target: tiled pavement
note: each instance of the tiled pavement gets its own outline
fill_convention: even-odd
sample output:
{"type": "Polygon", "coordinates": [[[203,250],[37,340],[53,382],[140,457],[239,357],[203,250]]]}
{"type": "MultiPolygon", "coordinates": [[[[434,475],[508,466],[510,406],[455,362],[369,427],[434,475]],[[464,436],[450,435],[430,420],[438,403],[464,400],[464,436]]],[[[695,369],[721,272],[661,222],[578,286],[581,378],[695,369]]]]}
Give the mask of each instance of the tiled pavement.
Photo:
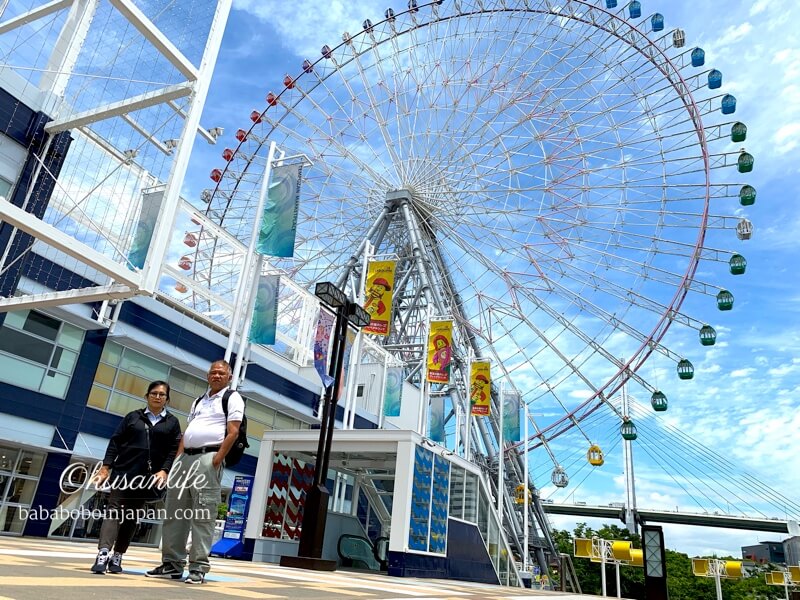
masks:
{"type": "Polygon", "coordinates": [[[124,573],[116,575],[94,575],[89,570],[96,553],[94,545],[30,538],[12,538],[0,536],[0,600],[84,600],[90,598],[145,600],[167,600],[189,598],[212,600],[232,597],[265,599],[322,600],[362,599],[367,600],[470,600],[474,599],[509,600],[528,598],[550,598],[568,600],[593,597],[441,580],[397,578],[384,575],[340,570],[332,573],[324,573],[286,568],[277,565],[220,559],[212,559],[212,569],[203,585],[188,585],[183,582],[144,578],[144,572],[160,563],[158,550],[146,548],[131,548],[123,561],[124,573]]]}

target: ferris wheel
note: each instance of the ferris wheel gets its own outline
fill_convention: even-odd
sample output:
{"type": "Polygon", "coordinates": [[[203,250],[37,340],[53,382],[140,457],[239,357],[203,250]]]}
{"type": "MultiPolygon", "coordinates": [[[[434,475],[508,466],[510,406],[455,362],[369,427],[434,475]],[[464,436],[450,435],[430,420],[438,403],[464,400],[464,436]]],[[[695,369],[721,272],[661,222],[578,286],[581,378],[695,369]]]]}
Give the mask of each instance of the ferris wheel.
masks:
{"type": "MultiPolygon", "coordinates": [[[[752,227],[744,212],[755,202],[755,189],[738,180],[753,167],[753,157],[741,147],[747,128],[735,119],[736,98],[721,91],[722,73],[705,65],[704,50],[686,44],[685,34],[636,0],[618,5],[617,1],[459,0],[413,2],[388,10],[307,58],[275,85],[223,155],[225,163],[212,172],[213,187],[204,195],[207,216],[245,244],[249,238],[269,141],[288,152],[308,155],[314,166],[304,172],[295,255],[271,262],[305,288],[325,279],[356,288],[365,249],[399,261],[393,332],[383,343],[409,366],[419,361],[426,318],[449,315],[455,322],[454,346],[458,365],[469,355],[491,358],[495,379],[519,391],[529,408],[539,414],[526,446],[546,448],[554,462],[553,483],[566,485],[566,477],[549,445],[567,432],[585,437],[592,464],[603,463],[591,421],[599,412],[625,418],[611,399],[626,382],[645,393],[656,411],[666,410],[669,391],[695,374],[690,357],[669,348],[667,332],[701,346],[716,342],[714,326],[684,310],[687,297],[725,311],[734,306],[729,275],[743,274],[747,263],[740,253],[723,249],[750,238],[752,227]],[[643,366],[654,355],[673,364],[674,381],[650,382],[643,366]]],[[[238,265],[220,255],[215,241],[194,236],[193,275],[223,293],[238,265]]],[[[626,417],[622,433],[635,436],[635,425],[626,417]]]]}

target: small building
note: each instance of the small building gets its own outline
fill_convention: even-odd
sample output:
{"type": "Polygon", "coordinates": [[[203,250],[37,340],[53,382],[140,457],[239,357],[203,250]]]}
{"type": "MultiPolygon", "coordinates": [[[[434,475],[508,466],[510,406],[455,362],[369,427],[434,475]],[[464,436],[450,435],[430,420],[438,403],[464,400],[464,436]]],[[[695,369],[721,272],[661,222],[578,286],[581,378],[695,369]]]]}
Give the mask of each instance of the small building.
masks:
{"type": "Polygon", "coordinates": [[[800,536],[792,536],[783,541],[783,545],[784,553],[787,565],[800,565],[800,536]]]}
{"type": "Polygon", "coordinates": [[[783,542],[777,541],[762,541],[755,545],[745,546],[741,547],[743,560],[750,560],[756,563],[765,564],[763,563],[786,564],[786,556],[783,542]]]}

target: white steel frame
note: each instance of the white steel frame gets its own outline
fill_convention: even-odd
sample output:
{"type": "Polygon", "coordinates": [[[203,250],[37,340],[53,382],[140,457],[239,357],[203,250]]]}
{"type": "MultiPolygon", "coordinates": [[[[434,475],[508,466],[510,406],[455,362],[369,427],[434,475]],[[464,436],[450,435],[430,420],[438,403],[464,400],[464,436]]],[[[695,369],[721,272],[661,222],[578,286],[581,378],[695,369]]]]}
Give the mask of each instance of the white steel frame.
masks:
{"type": "MultiPolygon", "coordinates": [[[[117,116],[128,118],[129,112],[160,104],[174,105],[174,100],[191,95],[188,111],[178,111],[185,121],[181,135],[170,150],[174,156],[164,193],[162,205],[145,266],[140,273],[132,273],[126,266],[108,259],[84,244],[63,234],[53,227],[19,210],[4,199],[0,200],[0,216],[43,243],[53,247],[108,276],[112,283],[108,285],[55,293],[35,294],[22,299],[0,299],[0,312],[16,308],[125,298],[137,295],[153,295],[157,289],[171,232],[181,203],[180,188],[187,169],[195,132],[200,131],[206,139],[216,140],[216,136],[200,127],[200,119],[233,0],[218,0],[200,65],[196,67],[175,46],[138,8],[131,0],[110,0],[111,4],[130,23],[186,78],[185,82],[78,113],[58,115],[59,110],[66,107],[54,101],[52,108],[57,117],[44,128],[49,136],[117,116]]],[[[42,79],[43,91],[48,92],[57,100],[63,94],[91,22],[98,0],[55,0],[32,9],[0,25],[0,35],[59,11],[71,9],[50,60],[52,74],[42,79]]],[[[152,137],[139,127],[133,127],[146,138],[152,137]]]]}

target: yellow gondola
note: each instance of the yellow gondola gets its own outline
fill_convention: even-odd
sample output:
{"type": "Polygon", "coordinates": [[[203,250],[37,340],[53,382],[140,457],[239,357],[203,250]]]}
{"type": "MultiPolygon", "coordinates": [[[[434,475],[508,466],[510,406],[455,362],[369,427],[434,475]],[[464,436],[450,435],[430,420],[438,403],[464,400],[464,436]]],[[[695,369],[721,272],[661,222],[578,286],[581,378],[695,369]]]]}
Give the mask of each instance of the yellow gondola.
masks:
{"type": "Polygon", "coordinates": [[[525,484],[518,484],[515,489],[515,502],[518,504],[524,504],[524,496],[525,484]]]}
{"type": "Polygon", "coordinates": [[[589,463],[593,466],[602,466],[604,463],[604,458],[602,449],[598,445],[594,444],[589,447],[587,454],[587,459],[589,463]]]}

